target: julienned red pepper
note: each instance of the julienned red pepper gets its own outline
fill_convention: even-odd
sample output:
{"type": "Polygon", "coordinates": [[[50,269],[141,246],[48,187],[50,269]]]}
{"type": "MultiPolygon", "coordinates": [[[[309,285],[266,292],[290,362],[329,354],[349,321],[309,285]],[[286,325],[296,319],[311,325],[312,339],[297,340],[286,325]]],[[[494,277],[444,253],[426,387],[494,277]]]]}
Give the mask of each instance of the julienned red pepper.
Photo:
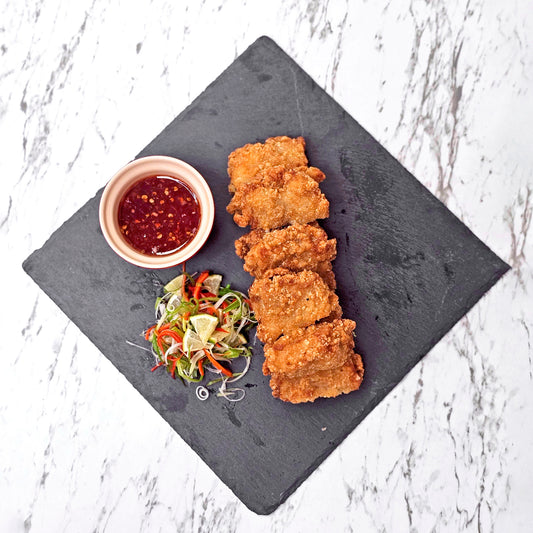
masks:
{"type": "Polygon", "coordinates": [[[224,374],[229,377],[233,376],[232,372],[227,369],[222,365],[211,355],[207,349],[204,349],[204,352],[209,360],[213,365],[213,366],[219,370],[224,374]]]}
{"type": "Polygon", "coordinates": [[[184,340],[181,334],[173,330],[168,329],[161,333],[161,336],[165,337],[167,336],[173,338],[176,342],[180,343],[184,340]]]}
{"type": "Polygon", "coordinates": [[[179,358],[174,356],[172,362],[170,373],[171,374],[173,379],[175,379],[175,371],[177,363],[179,359],[179,358]]]}
{"type": "Polygon", "coordinates": [[[204,359],[200,359],[198,362],[198,368],[201,376],[204,377],[204,373],[203,364],[205,357],[204,359]]]}
{"type": "Polygon", "coordinates": [[[152,331],[153,331],[156,326],[154,325],[152,326],[146,330],[145,337],[146,340],[150,340],[150,335],[152,331]]]}
{"type": "Polygon", "coordinates": [[[200,285],[201,286],[205,280],[209,277],[209,271],[203,271],[198,277],[196,281],[196,285],[200,285]]]}
{"type": "Polygon", "coordinates": [[[156,341],[162,356],[164,355],[165,349],[164,345],[163,344],[162,335],[158,335],[156,339],[156,341]]]}
{"type": "Polygon", "coordinates": [[[163,344],[163,337],[169,337],[173,338],[176,342],[181,343],[182,339],[181,335],[177,332],[169,329],[170,326],[161,329],[157,334],[157,344],[163,355],[165,351],[163,344]]]}
{"type": "Polygon", "coordinates": [[[156,369],[165,364],[164,362],[159,362],[158,364],[154,366],[151,370],[151,372],[154,372],[156,369]]]}
{"type": "Polygon", "coordinates": [[[197,299],[199,298],[202,285],[209,275],[209,271],[203,271],[198,277],[194,286],[192,294],[193,298],[197,299]]]}

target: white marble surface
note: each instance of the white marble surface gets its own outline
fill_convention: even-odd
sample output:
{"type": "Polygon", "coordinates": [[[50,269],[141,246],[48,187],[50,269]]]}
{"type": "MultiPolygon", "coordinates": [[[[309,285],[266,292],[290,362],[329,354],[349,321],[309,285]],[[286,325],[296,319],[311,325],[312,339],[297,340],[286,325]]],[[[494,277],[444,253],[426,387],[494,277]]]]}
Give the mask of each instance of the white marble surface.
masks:
{"type": "Polygon", "coordinates": [[[533,10],[528,0],[371,2],[367,1],[124,1],[80,0],[75,2],[3,0],[0,7],[0,174],[4,193],[0,197],[3,276],[0,327],[0,532],[279,531],[531,531],[533,482],[533,277],[532,264],[533,154],[530,137],[533,126],[533,10]],[[273,38],[395,156],[513,268],[273,515],[262,517],[248,511],[21,269],[21,262],[199,93],[256,38],[264,34],[273,38]]]}

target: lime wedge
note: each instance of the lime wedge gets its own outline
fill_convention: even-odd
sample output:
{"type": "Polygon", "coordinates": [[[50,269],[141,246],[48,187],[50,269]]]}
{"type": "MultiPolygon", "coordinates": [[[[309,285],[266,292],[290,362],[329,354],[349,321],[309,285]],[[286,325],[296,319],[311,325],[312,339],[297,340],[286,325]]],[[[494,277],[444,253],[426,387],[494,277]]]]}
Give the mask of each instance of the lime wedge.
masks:
{"type": "Polygon", "coordinates": [[[217,295],[221,284],[222,278],[222,276],[217,274],[213,274],[213,275],[208,276],[203,283],[203,287],[204,285],[212,294],[217,295]]]}
{"type": "Polygon", "coordinates": [[[199,335],[191,329],[187,329],[184,336],[183,341],[183,348],[185,352],[193,352],[201,349],[205,347],[205,342],[203,342],[199,335]]]}
{"type": "Polygon", "coordinates": [[[214,331],[209,339],[215,342],[218,342],[224,339],[229,335],[227,332],[223,331],[214,331]]]}
{"type": "Polygon", "coordinates": [[[218,318],[214,316],[206,314],[200,314],[191,316],[190,320],[195,328],[197,333],[204,345],[208,340],[211,336],[215,330],[218,324],[218,318]]]}
{"type": "Polygon", "coordinates": [[[180,274],[180,275],[176,277],[169,282],[164,286],[164,291],[167,292],[175,292],[181,289],[183,284],[183,282],[184,274],[180,274]]]}
{"type": "Polygon", "coordinates": [[[241,334],[237,334],[233,331],[225,340],[225,341],[229,346],[238,347],[242,345],[247,343],[247,340],[245,336],[241,334]]]}

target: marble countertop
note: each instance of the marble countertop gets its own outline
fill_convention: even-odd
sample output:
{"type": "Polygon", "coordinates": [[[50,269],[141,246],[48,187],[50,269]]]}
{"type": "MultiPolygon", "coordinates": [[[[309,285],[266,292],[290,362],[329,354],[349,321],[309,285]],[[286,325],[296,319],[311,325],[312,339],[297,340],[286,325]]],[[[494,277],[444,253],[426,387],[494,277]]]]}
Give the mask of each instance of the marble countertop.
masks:
{"type": "Polygon", "coordinates": [[[4,268],[0,328],[0,530],[8,532],[225,531],[530,531],[533,458],[533,273],[532,267],[533,153],[530,146],[533,121],[533,52],[530,41],[533,13],[528,2],[438,1],[434,2],[294,1],[109,2],[100,0],[19,2],[8,0],[2,4],[0,22],[0,174],[7,190],[0,197],[0,228],[4,268]],[[261,517],[248,510],[20,268],[22,261],[165,126],[257,37],[268,34],[352,115],[512,268],[277,511],[261,517]]]}

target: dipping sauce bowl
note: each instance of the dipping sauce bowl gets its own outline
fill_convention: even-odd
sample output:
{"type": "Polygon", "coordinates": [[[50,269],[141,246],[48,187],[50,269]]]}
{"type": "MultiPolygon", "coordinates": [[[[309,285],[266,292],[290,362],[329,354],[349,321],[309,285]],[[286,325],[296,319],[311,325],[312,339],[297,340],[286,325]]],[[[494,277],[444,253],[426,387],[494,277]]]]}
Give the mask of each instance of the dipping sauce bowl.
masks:
{"type": "Polygon", "coordinates": [[[182,263],[194,256],[206,242],[213,226],[215,210],[211,191],[201,174],[190,165],[178,159],[166,156],[150,156],[134,160],[118,171],[107,184],[101,198],[99,212],[100,225],[104,236],[110,246],[120,257],[137,266],[153,269],[168,268],[182,263]]]}

